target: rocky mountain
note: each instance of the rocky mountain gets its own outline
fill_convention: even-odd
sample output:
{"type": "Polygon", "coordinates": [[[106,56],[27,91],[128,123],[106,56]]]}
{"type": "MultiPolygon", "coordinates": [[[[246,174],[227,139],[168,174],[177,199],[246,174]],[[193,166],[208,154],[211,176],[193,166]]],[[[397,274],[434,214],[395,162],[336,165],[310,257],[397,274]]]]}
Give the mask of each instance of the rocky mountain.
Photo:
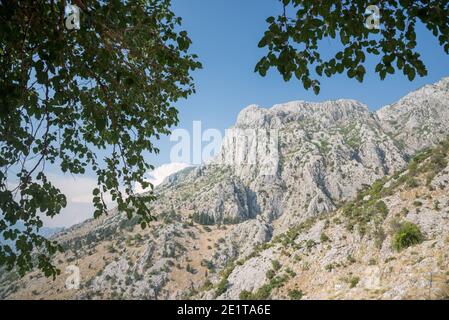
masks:
{"type": "Polygon", "coordinates": [[[370,187],[360,190],[355,200],[348,202],[338,210],[309,219],[291,228],[286,232],[255,248],[251,254],[232,262],[222,274],[214,288],[198,293],[196,297],[204,299],[216,298],[223,299],[420,299],[448,299],[449,292],[449,138],[444,143],[413,158],[406,170],[379,180],[370,187]]]}
{"type": "MultiPolygon", "coordinates": [[[[54,281],[44,278],[35,271],[20,280],[14,273],[3,273],[0,277],[0,298],[17,298],[101,299],[110,298],[142,299],[211,298],[402,298],[425,297],[428,272],[435,272],[435,278],[447,279],[448,263],[447,251],[448,207],[447,144],[439,145],[449,133],[449,77],[435,84],[426,86],[375,112],[370,112],[367,106],[353,100],[341,100],[318,103],[298,101],[277,105],[267,109],[252,105],[241,111],[234,127],[227,131],[220,153],[211,163],[197,167],[189,167],[171,176],[154,190],[159,199],[148,206],[159,219],[145,230],[141,230],[137,218],[129,219],[113,211],[106,217],[89,221],[65,230],[56,236],[67,250],[54,258],[62,271],[69,265],[79,266],[82,286],[77,290],[66,290],[64,272],[54,281]],[[434,150],[418,153],[428,147],[434,150]]],[[[431,287],[430,297],[443,297],[431,287]]]]}
{"type": "Polygon", "coordinates": [[[447,135],[449,124],[449,114],[447,111],[449,103],[449,78],[443,78],[442,80],[434,84],[427,85],[409,94],[393,104],[386,106],[378,111],[377,114],[385,131],[397,140],[406,153],[410,155],[425,147],[433,146],[437,140],[438,141],[447,135]]]}

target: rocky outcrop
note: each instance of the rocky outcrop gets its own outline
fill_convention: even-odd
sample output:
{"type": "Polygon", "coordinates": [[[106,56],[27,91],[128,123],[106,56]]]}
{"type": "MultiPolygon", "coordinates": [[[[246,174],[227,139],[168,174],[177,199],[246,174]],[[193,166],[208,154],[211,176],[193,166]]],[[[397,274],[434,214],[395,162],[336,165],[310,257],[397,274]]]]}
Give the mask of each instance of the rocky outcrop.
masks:
{"type": "Polygon", "coordinates": [[[444,78],[437,83],[427,85],[407,95],[395,103],[386,106],[377,111],[382,127],[398,141],[406,153],[410,155],[419,150],[425,147],[430,147],[446,136],[449,129],[449,78],[444,78]]]}
{"type": "Polygon", "coordinates": [[[274,106],[268,110],[252,105],[242,110],[238,117],[235,127],[230,130],[225,138],[221,152],[213,164],[218,165],[226,165],[232,173],[245,183],[254,194],[262,216],[269,222],[280,218],[279,231],[312,216],[333,210],[339,202],[352,198],[364,184],[370,184],[380,177],[400,169],[405,165],[404,155],[390,136],[383,131],[376,115],[370,112],[366,106],[354,100],[339,100],[320,103],[309,103],[300,101],[274,106]]]}
{"type": "MultiPolygon", "coordinates": [[[[214,295],[219,299],[406,299],[446,299],[449,295],[449,239],[447,235],[449,231],[449,138],[442,145],[412,162],[406,171],[378,181],[372,186],[361,191],[355,200],[346,204],[343,208],[330,214],[314,218],[295,226],[263,246],[258,246],[248,258],[242,257],[229,267],[217,282],[214,295]]],[[[213,292],[204,292],[199,297],[213,297],[213,292]]]]}
{"type": "Polygon", "coordinates": [[[256,219],[250,220],[239,224],[234,228],[232,232],[227,233],[221,242],[217,246],[213,259],[216,265],[224,268],[229,261],[238,257],[245,257],[252,253],[253,250],[257,245],[268,242],[272,238],[273,230],[272,226],[264,221],[260,216],[256,219]]]}

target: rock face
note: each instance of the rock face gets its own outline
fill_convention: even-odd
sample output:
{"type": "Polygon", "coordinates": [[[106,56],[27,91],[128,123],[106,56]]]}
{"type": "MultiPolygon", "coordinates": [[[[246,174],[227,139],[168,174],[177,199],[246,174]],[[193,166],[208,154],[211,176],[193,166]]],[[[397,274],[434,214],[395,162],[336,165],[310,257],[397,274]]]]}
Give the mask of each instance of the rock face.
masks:
{"type": "Polygon", "coordinates": [[[402,168],[405,163],[404,155],[391,137],[384,132],[376,115],[370,112],[366,106],[354,100],[338,100],[321,103],[311,103],[300,101],[274,106],[270,109],[263,109],[253,105],[242,110],[238,117],[235,127],[225,139],[221,152],[214,163],[227,165],[231,173],[245,183],[254,194],[261,215],[269,222],[279,218],[280,231],[309,217],[334,209],[339,202],[351,199],[363,184],[370,184],[377,179],[402,168]],[[230,166],[229,159],[235,159],[230,166]]]}
{"type": "MultiPolygon", "coordinates": [[[[330,214],[315,218],[296,226],[264,246],[259,246],[249,258],[238,260],[223,277],[227,279],[225,292],[219,291],[218,299],[298,299],[446,299],[449,295],[449,240],[447,236],[449,231],[449,138],[445,143],[420,160],[412,162],[404,173],[382,179],[360,193],[356,200],[348,203],[341,209],[330,214]]],[[[208,297],[206,292],[199,297],[208,297]]]]}
{"type": "MultiPolygon", "coordinates": [[[[400,268],[392,262],[381,266],[369,264],[370,255],[381,261],[394,257],[386,231],[386,222],[394,219],[382,216],[382,222],[372,222],[372,217],[384,211],[383,206],[370,208],[366,225],[360,224],[353,230],[348,230],[342,221],[347,220],[353,223],[354,217],[346,215],[336,209],[356,198],[361,190],[404,169],[412,155],[426,147],[434,146],[449,134],[449,77],[435,84],[424,87],[374,113],[361,103],[353,100],[342,100],[314,103],[299,101],[276,105],[267,110],[253,104],[241,111],[234,127],[227,131],[220,153],[211,163],[197,167],[189,167],[169,177],[154,191],[159,199],[149,205],[151,212],[159,218],[148,229],[141,231],[136,218],[129,220],[113,211],[110,215],[99,220],[92,220],[66,230],[56,237],[68,250],[54,259],[62,269],[71,264],[79,266],[84,279],[82,288],[75,292],[65,290],[63,278],[51,286],[35,272],[19,281],[11,272],[0,275],[0,295],[4,297],[101,299],[106,298],[154,299],[193,297],[229,299],[257,295],[285,298],[289,295],[281,286],[294,290],[293,279],[304,281],[303,288],[311,298],[348,298],[367,297],[361,290],[350,291],[350,287],[356,282],[371,290],[385,290],[378,298],[403,298],[412,292],[384,274],[387,267],[400,268]],[[348,275],[333,271],[335,264],[346,265],[352,256],[363,262],[348,275]],[[307,232],[299,232],[284,249],[278,242],[295,228],[308,224],[307,232]],[[285,260],[284,275],[272,263],[276,260],[285,260]],[[364,238],[360,232],[375,227],[371,239],[364,238]],[[383,239],[382,246],[376,248],[375,237],[383,239]],[[341,223],[324,220],[331,214],[341,223]],[[279,256],[282,250],[291,252],[289,257],[279,256]],[[337,275],[347,278],[348,282],[336,280],[337,275]],[[391,282],[393,287],[387,291],[384,284],[391,282]],[[302,274],[299,279],[293,273],[302,274]]],[[[428,243],[419,248],[427,253],[438,253],[446,247],[440,233],[448,231],[445,215],[438,216],[430,205],[419,214],[411,212],[404,217],[420,226],[428,238],[437,238],[438,243],[434,249],[428,243]]],[[[389,210],[405,207],[405,201],[397,188],[385,201],[389,210]]],[[[446,190],[449,177],[442,173],[430,178],[429,186],[436,190],[446,190]]],[[[434,265],[434,261],[419,262],[424,269],[434,265]]],[[[415,181],[410,177],[406,185],[414,186],[415,181]]],[[[363,201],[374,201],[369,193],[363,201]]]]}
{"type": "Polygon", "coordinates": [[[386,106],[378,111],[377,114],[384,130],[393,136],[400,144],[407,154],[411,154],[425,147],[433,146],[435,142],[446,136],[449,128],[449,78],[444,78],[437,83],[427,85],[407,95],[394,104],[386,106]]]}

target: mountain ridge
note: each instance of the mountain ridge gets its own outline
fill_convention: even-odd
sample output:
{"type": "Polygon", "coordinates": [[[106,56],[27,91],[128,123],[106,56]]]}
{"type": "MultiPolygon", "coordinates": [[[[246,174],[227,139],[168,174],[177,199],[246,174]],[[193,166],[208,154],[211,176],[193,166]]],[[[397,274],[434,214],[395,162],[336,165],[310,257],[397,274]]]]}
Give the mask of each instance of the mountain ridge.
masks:
{"type": "MultiPolygon", "coordinates": [[[[220,153],[210,164],[187,168],[169,177],[154,191],[158,198],[148,209],[159,219],[146,230],[139,230],[138,218],[128,219],[112,210],[109,216],[89,221],[63,231],[56,236],[67,251],[54,259],[62,267],[72,264],[79,266],[83,275],[83,287],[77,291],[64,290],[63,277],[51,284],[34,272],[20,281],[11,275],[0,276],[0,296],[35,298],[43,297],[87,299],[115,298],[154,299],[193,297],[221,298],[258,297],[258,289],[265,290],[266,280],[278,279],[271,263],[277,256],[272,247],[263,248],[294,228],[323,217],[339,209],[343,203],[356,199],[361,191],[387,177],[404,170],[412,155],[424,148],[434,147],[449,134],[449,123],[443,122],[449,115],[448,77],[438,83],[425,88],[421,95],[413,92],[394,104],[386,106],[377,112],[370,112],[367,106],[355,100],[345,99],[313,103],[298,101],[275,105],[268,110],[251,104],[241,111],[233,128],[226,133],[220,153]],[[255,248],[266,257],[261,260],[254,260],[255,248]],[[414,129],[428,126],[430,131],[414,129]]],[[[308,236],[316,243],[325,242],[332,252],[339,249],[321,238],[322,225],[308,236]]],[[[354,239],[354,243],[340,242],[349,248],[361,238],[349,232],[346,236],[354,239]]],[[[316,263],[319,270],[326,269],[318,254],[310,263],[316,263]]],[[[282,291],[279,283],[288,283],[291,279],[271,284],[275,292],[282,291]]],[[[311,294],[315,291],[307,287],[309,297],[333,297],[325,294],[311,294]]],[[[331,238],[344,231],[332,228],[331,238]]],[[[390,293],[383,298],[406,296],[390,293]]],[[[272,297],[286,298],[286,292],[281,294],[272,297]]],[[[341,297],[356,298],[351,293],[341,297]]],[[[377,249],[367,242],[375,254],[377,249]]]]}

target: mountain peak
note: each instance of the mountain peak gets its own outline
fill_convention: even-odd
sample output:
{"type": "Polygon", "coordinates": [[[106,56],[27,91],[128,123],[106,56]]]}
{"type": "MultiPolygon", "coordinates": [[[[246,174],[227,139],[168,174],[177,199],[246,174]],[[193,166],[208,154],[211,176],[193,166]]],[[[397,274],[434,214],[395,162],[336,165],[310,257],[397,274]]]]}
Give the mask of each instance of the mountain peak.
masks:
{"type": "Polygon", "coordinates": [[[270,108],[263,108],[255,104],[249,105],[240,112],[237,119],[236,127],[245,128],[249,127],[254,128],[260,128],[275,127],[293,121],[300,121],[306,119],[311,119],[316,121],[325,125],[329,123],[349,118],[360,117],[371,117],[372,115],[367,106],[356,100],[350,99],[339,99],[337,100],[331,100],[320,102],[310,102],[302,100],[288,102],[274,105],[270,108]]]}
{"type": "Polygon", "coordinates": [[[395,139],[403,145],[407,153],[411,154],[424,147],[430,147],[443,138],[449,130],[449,77],[446,77],[433,84],[426,85],[408,94],[395,103],[386,106],[377,111],[378,116],[385,131],[393,135],[395,139]]]}

